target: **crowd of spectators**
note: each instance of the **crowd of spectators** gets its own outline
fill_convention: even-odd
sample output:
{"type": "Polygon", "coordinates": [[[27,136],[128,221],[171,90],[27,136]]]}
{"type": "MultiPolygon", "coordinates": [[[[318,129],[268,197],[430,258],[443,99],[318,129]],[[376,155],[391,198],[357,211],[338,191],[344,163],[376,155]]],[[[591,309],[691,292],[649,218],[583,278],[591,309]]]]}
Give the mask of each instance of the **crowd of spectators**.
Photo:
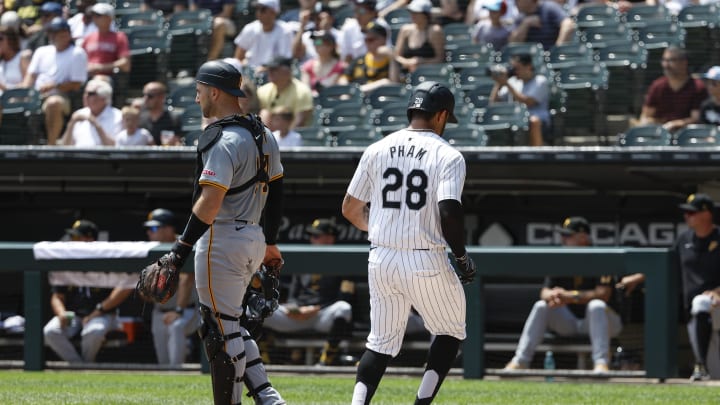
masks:
{"type": "MultiPolygon", "coordinates": [[[[264,121],[272,126],[271,113],[277,107],[286,107],[294,114],[290,129],[317,125],[321,90],[337,85],[357,84],[364,95],[390,83],[411,83],[413,72],[426,65],[439,67],[446,63],[452,45],[447,27],[465,24],[468,43],[476,45],[479,55],[486,46],[494,52],[502,51],[508,43],[539,43],[546,52],[558,45],[577,42],[578,28],[575,17],[583,6],[605,4],[599,1],[509,0],[472,0],[467,4],[458,0],[358,0],[342,1],[299,0],[296,4],[278,0],[253,0],[249,5],[250,15],[233,0],[194,0],[189,2],[170,0],[138,0],[138,11],[157,10],[167,19],[175,13],[187,10],[209,9],[213,17],[206,58],[224,58],[243,71],[247,86],[258,85],[257,97],[250,98],[249,112],[261,112],[264,121]]],[[[122,28],[118,9],[112,3],[78,0],[73,5],[50,1],[0,5],[0,94],[7,89],[29,87],[39,91],[44,119],[41,142],[49,144],[104,145],[124,144],[116,141],[120,130],[98,138],[95,133],[82,136],[87,142],[76,143],[68,134],[68,126],[76,133],[79,114],[93,99],[84,88],[93,79],[108,80],[117,97],[108,105],[118,111],[131,104],[140,110],[139,127],[150,131],[155,145],[162,144],[160,131],[173,132],[173,144],[182,144],[183,131],[179,119],[183,109],[164,104],[172,78],[146,83],[154,89],[125,89],[120,77],[133,74],[128,33],[122,28]]],[[[672,132],[694,123],[718,123],[717,98],[714,94],[717,71],[702,78],[692,78],[693,72],[704,72],[711,66],[690,66],[686,51],[681,45],[668,47],[662,61],[663,75],[649,86],[641,112],[629,124],[659,124],[672,132]]],[[[501,100],[525,104],[530,111],[528,145],[552,144],[553,121],[550,112],[548,89],[555,81],[552,71],[543,66],[518,64],[517,59],[504,58],[507,67],[534,68],[527,78],[509,74],[508,82],[496,80],[496,94],[485,94],[490,102],[501,100]],[[541,101],[522,90],[544,77],[541,101]]],[[[637,4],[657,5],[654,0],[606,3],[624,13],[637,4]]],[[[667,2],[658,5],[677,15],[684,5],[667,2]]],[[[456,98],[465,97],[459,82],[456,98]]]]}

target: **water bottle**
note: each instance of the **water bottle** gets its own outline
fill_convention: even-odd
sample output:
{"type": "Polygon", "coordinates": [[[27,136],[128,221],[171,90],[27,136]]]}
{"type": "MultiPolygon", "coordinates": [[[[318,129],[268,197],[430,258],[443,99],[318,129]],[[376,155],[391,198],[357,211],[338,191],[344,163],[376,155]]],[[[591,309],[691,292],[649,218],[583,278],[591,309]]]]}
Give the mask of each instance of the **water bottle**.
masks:
{"type": "MultiPolygon", "coordinates": [[[[547,370],[555,370],[555,366],[556,368],[555,362],[552,351],[547,351],[545,356],[544,363],[544,369],[547,370]]],[[[551,382],[554,380],[553,376],[546,376],[545,379],[547,382],[551,382]]]]}

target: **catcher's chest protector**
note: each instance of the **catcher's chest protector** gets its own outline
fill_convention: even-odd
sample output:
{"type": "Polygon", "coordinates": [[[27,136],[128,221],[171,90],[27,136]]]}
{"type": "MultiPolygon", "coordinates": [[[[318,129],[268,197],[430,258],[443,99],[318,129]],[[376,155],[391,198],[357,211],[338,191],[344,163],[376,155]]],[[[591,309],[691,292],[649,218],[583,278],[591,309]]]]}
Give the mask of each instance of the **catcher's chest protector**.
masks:
{"type": "Polygon", "coordinates": [[[258,116],[251,114],[244,116],[235,114],[222,119],[208,126],[201,135],[198,140],[196,164],[196,171],[193,195],[193,205],[200,195],[200,190],[199,181],[203,167],[202,154],[218,142],[223,132],[224,126],[240,126],[249,131],[258,150],[259,160],[259,166],[255,176],[243,184],[237,187],[231,188],[226,192],[226,195],[232,195],[243,191],[255,184],[256,182],[267,183],[269,179],[267,171],[267,158],[263,151],[263,138],[265,134],[265,128],[258,116]]]}

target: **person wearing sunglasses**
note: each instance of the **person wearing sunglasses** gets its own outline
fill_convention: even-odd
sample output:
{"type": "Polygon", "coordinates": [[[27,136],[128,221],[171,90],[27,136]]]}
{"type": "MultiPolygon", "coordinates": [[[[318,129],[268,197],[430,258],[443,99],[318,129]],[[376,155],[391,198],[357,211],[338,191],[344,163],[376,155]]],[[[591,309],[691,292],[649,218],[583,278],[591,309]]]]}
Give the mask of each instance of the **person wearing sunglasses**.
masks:
{"type": "Polygon", "coordinates": [[[340,59],[337,49],[335,37],[330,31],[315,31],[311,36],[317,56],[306,61],[301,68],[301,80],[312,89],[314,97],[324,87],[329,87],[335,85],[344,71],[345,65],[340,59]]]}
{"type": "Polygon", "coordinates": [[[162,143],[161,136],[163,132],[167,133],[172,132],[179,142],[179,137],[176,135],[181,133],[178,116],[174,115],[168,110],[166,105],[167,87],[161,82],[153,81],[148,83],[143,87],[142,98],[142,109],[140,119],[140,127],[148,129],[153,137],[155,144],[160,146],[162,143]]]}
{"type": "Polygon", "coordinates": [[[122,111],[112,106],[113,89],[108,82],[100,79],[93,79],[86,84],[83,96],[83,103],[84,107],[79,109],[72,114],[62,138],[58,142],[63,145],[72,145],[81,147],[104,146],[115,146],[117,134],[123,130],[122,117],[122,111]]]}
{"type": "Polygon", "coordinates": [[[704,124],[709,124],[717,126],[720,126],[720,66],[712,66],[706,73],[701,75],[701,77],[705,82],[709,97],[700,105],[700,122],[704,124]]]}
{"type": "Polygon", "coordinates": [[[352,60],[339,80],[339,84],[358,83],[363,93],[367,93],[377,88],[393,82],[393,79],[398,77],[397,64],[393,62],[393,52],[386,44],[388,33],[387,29],[377,21],[370,21],[363,30],[364,40],[367,49],[366,53],[352,60]]]}

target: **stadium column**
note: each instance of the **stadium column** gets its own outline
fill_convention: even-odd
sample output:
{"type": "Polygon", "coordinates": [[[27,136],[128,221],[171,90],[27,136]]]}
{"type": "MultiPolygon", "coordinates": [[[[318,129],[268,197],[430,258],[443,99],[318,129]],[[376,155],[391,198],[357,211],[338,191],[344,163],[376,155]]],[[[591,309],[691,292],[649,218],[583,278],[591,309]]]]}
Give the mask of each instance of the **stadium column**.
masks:
{"type": "Polygon", "coordinates": [[[44,306],[46,302],[46,297],[43,293],[45,289],[47,273],[43,271],[35,270],[26,270],[23,272],[24,292],[24,310],[26,319],[24,337],[24,369],[28,371],[36,371],[43,370],[45,364],[43,334],[44,306]]]}

